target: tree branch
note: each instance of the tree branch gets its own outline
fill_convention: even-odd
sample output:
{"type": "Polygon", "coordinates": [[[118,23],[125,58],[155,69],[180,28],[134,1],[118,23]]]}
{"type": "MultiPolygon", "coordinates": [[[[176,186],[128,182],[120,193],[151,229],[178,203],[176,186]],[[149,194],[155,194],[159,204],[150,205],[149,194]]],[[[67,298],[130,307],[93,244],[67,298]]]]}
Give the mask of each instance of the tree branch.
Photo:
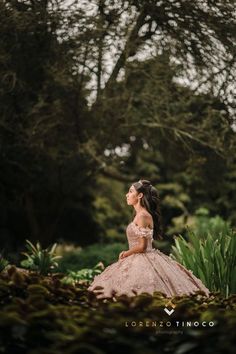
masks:
{"type": "Polygon", "coordinates": [[[129,36],[126,42],[125,46],[116,63],[112,73],[109,78],[103,91],[104,92],[106,92],[111,87],[113,83],[116,79],[119,73],[120,69],[124,66],[126,59],[130,56],[135,54],[140,43],[141,42],[137,40],[138,38],[138,33],[141,27],[143,26],[146,15],[146,12],[144,8],[141,11],[138,16],[135,24],[131,31],[129,36]]]}

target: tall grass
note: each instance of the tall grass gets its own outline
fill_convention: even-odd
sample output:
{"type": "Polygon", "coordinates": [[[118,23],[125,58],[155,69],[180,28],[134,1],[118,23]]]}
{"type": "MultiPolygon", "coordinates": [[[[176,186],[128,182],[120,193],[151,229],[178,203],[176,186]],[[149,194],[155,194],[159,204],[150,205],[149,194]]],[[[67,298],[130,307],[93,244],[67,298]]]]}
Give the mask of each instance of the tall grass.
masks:
{"type": "Polygon", "coordinates": [[[181,235],[174,237],[175,241],[175,245],[172,246],[170,257],[182,264],[188,269],[191,269],[196,276],[201,279],[206,286],[212,291],[220,291],[223,295],[227,297],[231,294],[236,293],[236,234],[233,230],[226,227],[225,232],[221,232],[217,234],[210,232],[206,233],[202,238],[195,232],[189,229],[187,233],[188,241],[181,235]]]}

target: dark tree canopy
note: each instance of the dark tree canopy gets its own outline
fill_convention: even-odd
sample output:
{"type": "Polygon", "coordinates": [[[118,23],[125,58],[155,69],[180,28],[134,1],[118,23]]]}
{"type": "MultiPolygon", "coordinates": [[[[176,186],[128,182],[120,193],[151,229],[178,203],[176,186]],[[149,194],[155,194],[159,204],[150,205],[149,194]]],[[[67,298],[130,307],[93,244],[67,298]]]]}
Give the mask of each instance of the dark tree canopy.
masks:
{"type": "MultiPolygon", "coordinates": [[[[34,240],[39,239],[46,244],[60,238],[71,239],[85,245],[96,241],[102,233],[95,219],[95,206],[101,192],[110,193],[107,189],[102,190],[100,178],[107,178],[113,187],[113,182],[129,183],[137,179],[137,175],[145,175],[161,186],[167,191],[173,178],[179,187],[173,187],[172,200],[180,200],[184,214],[188,208],[187,199],[193,203],[187,212],[191,213],[203,200],[212,211],[220,210],[226,217],[236,218],[228,211],[235,198],[235,192],[232,186],[235,180],[235,136],[232,125],[235,114],[235,1],[128,1],[114,0],[74,1],[70,2],[49,0],[0,0],[0,7],[0,184],[1,232],[5,239],[11,239],[13,248],[19,246],[26,236],[34,240]],[[206,180],[209,193],[204,197],[206,180]],[[211,188],[210,180],[214,180],[215,190],[211,188]],[[221,177],[225,182],[224,186],[219,186],[221,177]],[[228,192],[224,197],[222,187],[228,192]]],[[[168,222],[174,216],[167,203],[166,212],[168,222]]]]}

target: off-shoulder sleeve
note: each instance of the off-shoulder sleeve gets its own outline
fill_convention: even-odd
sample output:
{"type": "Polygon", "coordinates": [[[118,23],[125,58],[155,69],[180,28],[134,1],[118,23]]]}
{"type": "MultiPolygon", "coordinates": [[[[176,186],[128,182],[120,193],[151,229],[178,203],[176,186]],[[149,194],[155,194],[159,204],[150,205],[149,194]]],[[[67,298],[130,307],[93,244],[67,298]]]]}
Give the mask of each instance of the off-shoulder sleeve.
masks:
{"type": "Polygon", "coordinates": [[[136,233],[138,236],[143,237],[147,237],[145,238],[152,236],[153,230],[147,227],[146,229],[146,227],[142,227],[135,225],[136,233]]]}

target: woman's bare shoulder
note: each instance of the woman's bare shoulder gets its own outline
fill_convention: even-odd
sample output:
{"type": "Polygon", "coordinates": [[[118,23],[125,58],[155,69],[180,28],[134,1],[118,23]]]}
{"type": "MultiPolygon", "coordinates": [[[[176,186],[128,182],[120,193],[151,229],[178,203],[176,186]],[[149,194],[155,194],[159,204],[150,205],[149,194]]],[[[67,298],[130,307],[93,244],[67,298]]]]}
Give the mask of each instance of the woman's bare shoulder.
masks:
{"type": "Polygon", "coordinates": [[[150,214],[147,212],[143,211],[138,214],[137,214],[135,218],[135,222],[136,222],[138,226],[149,227],[147,226],[152,227],[152,218],[151,214],[150,214]]]}

